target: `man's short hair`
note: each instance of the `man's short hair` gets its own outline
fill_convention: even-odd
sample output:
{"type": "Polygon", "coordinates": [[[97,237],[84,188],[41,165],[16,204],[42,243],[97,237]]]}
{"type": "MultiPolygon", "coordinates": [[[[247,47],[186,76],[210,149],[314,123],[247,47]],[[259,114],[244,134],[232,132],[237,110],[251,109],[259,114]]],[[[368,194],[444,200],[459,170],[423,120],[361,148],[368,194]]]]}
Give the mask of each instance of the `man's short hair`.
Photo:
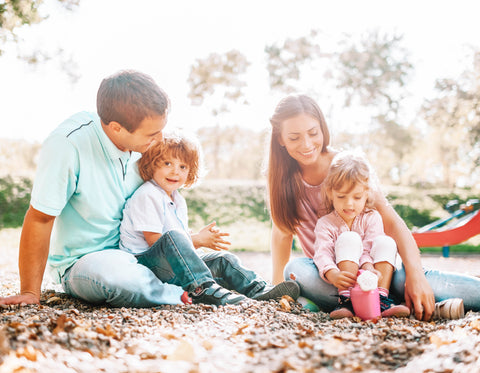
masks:
{"type": "Polygon", "coordinates": [[[148,118],[165,115],[168,111],[169,105],[169,99],[167,95],[156,83],[149,75],[133,70],[124,70],[105,78],[101,83],[97,95],[97,112],[103,124],[106,125],[113,121],[117,122],[123,126],[128,132],[134,132],[145,118],[148,118]]]}

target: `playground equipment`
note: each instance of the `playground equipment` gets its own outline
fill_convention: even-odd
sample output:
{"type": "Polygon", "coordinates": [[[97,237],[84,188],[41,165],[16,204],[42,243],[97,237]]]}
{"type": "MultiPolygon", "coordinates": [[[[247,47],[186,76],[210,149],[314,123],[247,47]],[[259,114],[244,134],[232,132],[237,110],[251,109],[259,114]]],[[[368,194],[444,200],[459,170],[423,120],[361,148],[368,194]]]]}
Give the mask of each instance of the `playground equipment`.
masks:
{"type": "Polygon", "coordinates": [[[450,201],[446,206],[447,211],[452,214],[448,217],[440,219],[421,228],[417,231],[412,233],[416,242],[419,247],[442,247],[442,252],[444,257],[449,257],[449,249],[451,245],[459,244],[480,233],[480,201],[477,199],[470,199],[466,204],[461,205],[456,201],[450,201]]]}

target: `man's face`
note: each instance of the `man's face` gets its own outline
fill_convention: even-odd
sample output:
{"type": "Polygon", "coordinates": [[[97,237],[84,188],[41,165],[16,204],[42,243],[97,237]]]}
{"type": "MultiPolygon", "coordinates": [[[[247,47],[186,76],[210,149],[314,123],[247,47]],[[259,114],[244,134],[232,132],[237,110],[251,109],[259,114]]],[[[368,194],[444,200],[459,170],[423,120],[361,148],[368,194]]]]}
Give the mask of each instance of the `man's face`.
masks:
{"type": "Polygon", "coordinates": [[[166,124],[167,120],[167,115],[160,115],[162,116],[146,117],[135,131],[131,133],[122,127],[117,140],[116,145],[121,151],[133,151],[141,153],[145,152],[154,140],[160,140],[162,135],[162,131],[166,124]]]}

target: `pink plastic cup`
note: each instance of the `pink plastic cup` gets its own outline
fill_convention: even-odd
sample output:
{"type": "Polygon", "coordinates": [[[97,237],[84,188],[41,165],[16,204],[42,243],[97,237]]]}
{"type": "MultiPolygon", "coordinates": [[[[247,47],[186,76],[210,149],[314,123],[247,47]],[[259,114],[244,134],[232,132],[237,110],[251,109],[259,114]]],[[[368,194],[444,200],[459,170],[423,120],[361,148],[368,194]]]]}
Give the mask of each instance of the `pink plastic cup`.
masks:
{"type": "Polygon", "coordinates": [[[357,283],[351,290],[351,299],[355,314],[363,320],[370,320],[375,319],[381,316],[380,304],[379,293],[378,288],[368,291],[363,291],[357,283]]]}

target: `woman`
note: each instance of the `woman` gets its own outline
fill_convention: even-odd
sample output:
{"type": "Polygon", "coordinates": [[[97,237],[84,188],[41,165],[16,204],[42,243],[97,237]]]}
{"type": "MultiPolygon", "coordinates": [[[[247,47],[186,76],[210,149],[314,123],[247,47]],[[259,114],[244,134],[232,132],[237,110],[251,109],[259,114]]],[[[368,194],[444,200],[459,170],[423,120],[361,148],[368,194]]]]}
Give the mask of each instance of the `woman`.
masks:
{"type": "MultiPolygon", "coordinates": [[[[313,261],[314,230],[318,217],[325,214],[322,210],[321,187],[331,162],[336,152],[328,147],[330,138],[328,129],[321,110],[313,99],[305,95],[291,95],[281,100],[271,119],[272,130],[268,168],[269,203],[273,222],[272,239],[273,283],[279,283],[286,278],[295,279],[301,286],[302,295],[312,300],[323,310],[329,311],[335,307],[337,300],[335,287],[321,279],[313,261]],[[289,262],[292,243],[294,234],[298,237],[306,258],[297,258],[289,262]]],[[[396,271],[393,277],[391,289],[393,294],[404,298],[407,306],[413,310],[417,319],[430,320],[435,306],[435,297],[439,300],[455,297],[463,298],[466,309],[480,310],[480,279],[473,277],[435,271],[424,271],[421,265],[419,250],[408,228],[382,194],[379,191],[375,197],[375,207],[383,218],[385,233],[396,241],[403,264],[403,268],[396,271]],[[451,292],[453,282],[455,292],[451,292]]]]}

